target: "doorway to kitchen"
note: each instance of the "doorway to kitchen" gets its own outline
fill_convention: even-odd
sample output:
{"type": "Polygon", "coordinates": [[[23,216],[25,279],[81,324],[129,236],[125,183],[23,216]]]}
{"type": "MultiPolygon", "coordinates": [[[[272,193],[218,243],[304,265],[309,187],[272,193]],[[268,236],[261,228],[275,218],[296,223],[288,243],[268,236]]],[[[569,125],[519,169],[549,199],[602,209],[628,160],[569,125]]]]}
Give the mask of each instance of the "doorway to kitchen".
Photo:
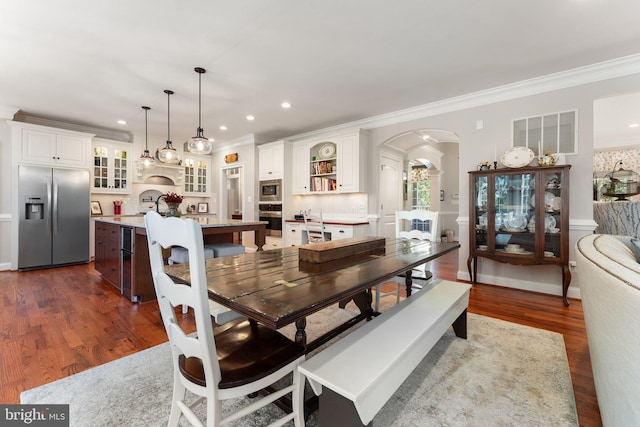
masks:
{"type": "MultiPolygon", "coordinates": [[[[243,220],[243,169],[241,165],[228,168],[222,169],[222,180],[221,203],[220,217],[223,218],[243,220]]],[[[242,244],[242,233],[234,233],[234,243],[242,244]]]]}

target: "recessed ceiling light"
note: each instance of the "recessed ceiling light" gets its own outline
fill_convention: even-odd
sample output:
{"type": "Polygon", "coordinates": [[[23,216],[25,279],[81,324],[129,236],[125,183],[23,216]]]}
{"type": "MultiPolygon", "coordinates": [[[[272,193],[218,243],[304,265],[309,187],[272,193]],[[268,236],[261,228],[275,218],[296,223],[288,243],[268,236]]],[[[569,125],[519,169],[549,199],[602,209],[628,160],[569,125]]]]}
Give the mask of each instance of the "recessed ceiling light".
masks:
{"type": "Polygon", "coordinates": [[[222,125],[218,127],[220,128],[219,129],[224,131],[227,130],[227,126],[222,125]]]}
{"type": "Polygon", "coordinates": [[[635,128],[640,126],[640,123],[632,123],[634,124],[630,124],[629,127],[630,128],[635,128]]]}
{"type": "Polygon", "coordinates": [[[247,115],[246,118],[247,120],[251,121],[255,120],[255,117],[252,115],[247,115]]]}
{"type": "Polygon", "coordinates": [[[287,109],[291,108],[291,104],[289,102],[285,101],[286,102],[282,102],[281,106],[283,107],[281,108],[287,109]]]}
{"type": "Polygon", "coordinates": [[[122,119],[118,119],[120,120],[117,120],[117,123],[121,125],[125,125],[128,123],[124,120],[122,119]]]}

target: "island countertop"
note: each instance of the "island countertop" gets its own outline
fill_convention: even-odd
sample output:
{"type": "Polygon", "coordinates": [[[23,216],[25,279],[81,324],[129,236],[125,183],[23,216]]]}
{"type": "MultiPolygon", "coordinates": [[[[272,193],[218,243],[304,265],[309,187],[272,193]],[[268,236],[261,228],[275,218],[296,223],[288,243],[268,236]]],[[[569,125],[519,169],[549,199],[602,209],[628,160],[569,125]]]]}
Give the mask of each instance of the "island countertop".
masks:
{"type": "MultiPolygon", "coordinates": [[[[218,218],[214,215],[184,215],[179,218],[186,219],[190,219],[194,220],[200,224],[202,228],[223,227],[239,227],[259,225],[266,225],[267,221],[251,220],[242,220],[218,218]]],[[[130,227],[145,228],[144,219],[144,215],[131,215],[127,216],[119,216],[95,217],[95,220],[130,227]]]]}
{"type": "MultiPolygon", "coordinates": [[[[156,296],[151,273],[145,224],[143,215],[123,215],[121,216],[105,216],[95,217],[95,268],[101,273],[102,277],[116,287],[122,294],[133,302],[144,302],[154,300],[156,296]]],[[[220,219],[213,215],[184,215],[180,218],[193,219],[201,225],[204,244],[233,243],[240,243],[247,247],[251,242],[246,238],[242,241],[241,235],[245,232],[253,232],[253,241],[257,251],[261,251],[265,243],[267,221],[220,219]]],[[[162,253],[165,258],[169,257],[171,250],[167,249],[162,253]]]]}

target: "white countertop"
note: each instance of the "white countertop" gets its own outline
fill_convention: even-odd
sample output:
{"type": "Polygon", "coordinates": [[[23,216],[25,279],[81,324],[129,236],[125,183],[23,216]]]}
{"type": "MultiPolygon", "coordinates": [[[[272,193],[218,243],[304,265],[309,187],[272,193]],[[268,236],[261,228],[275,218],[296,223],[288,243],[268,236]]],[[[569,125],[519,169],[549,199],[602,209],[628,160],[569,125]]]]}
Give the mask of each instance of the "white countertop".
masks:
{"type": "MultiPolygon", "coordinates": [[[[241,220],[218,218],[214,215],[182,215],[180,219],[192,219],[199,223],[203,228],[216,227],[224,227],[233,226],[252,225],[267,224],[266,221],[241,220]]],[[[105,216],[94,217],[95,220],[119,225],[145,228],[144,215],[140,214],[139,215],[105,216]]]]}

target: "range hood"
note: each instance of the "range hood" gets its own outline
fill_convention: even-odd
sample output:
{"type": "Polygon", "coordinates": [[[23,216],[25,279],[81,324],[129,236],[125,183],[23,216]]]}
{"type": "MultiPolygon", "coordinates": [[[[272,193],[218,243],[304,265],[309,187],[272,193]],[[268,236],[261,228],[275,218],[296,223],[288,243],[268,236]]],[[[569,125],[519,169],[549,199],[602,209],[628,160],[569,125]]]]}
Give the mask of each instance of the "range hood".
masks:
{"type": "Polygon", "coordinates": [[[148,183],[163,184],[162,181],[167,182],[163,185],[182,185],[184,174],[184,166],[180,165],[157,164],[150,168],[137,167],[137,181],[148,183]],[[171,181],[171,183],[165,181],[167,180],[171,181]]]}

